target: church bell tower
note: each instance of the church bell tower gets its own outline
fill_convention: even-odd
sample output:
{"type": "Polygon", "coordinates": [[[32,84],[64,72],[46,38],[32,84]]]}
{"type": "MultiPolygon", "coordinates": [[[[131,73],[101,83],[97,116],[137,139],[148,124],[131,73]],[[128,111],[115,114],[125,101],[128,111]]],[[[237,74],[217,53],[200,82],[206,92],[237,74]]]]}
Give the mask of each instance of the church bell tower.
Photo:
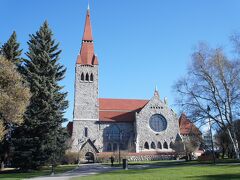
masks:
{"type": "Polygon", "coordinates": [[[85,24],[81,48],[79,55],[78,54],[75,70],[75,86],[74,107],[74,111],[73,115],[75,120],[99,120],[99,114],[98,91],[98,59],[94,52],[94,46],[91,26],[90,17],[90,10],[88,7],[87,11],[85,24]]]}

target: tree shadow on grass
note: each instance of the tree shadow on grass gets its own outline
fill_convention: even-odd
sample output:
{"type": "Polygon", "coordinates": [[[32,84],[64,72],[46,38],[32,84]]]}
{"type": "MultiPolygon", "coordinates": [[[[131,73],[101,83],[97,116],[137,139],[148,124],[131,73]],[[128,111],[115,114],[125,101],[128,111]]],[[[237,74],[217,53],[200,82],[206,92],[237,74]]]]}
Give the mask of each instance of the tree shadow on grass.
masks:
{"type": "Polygon", "coordinates": [[[187,178],[191,179],[195,179],[210,180],[236,180],[234,179],[239,180],[240,178],[240,174],[218,174],[216,175],[207,175],[195,176],[187,177],[187,178]]]}
{"type": "Polygon", "coordinates": [[[8,171],[4,171],[0,172],[0,179],[5,179],[5,178],[9,179],[7,178],[12,179],[20,179],[31,178],[45,175],[49,175],[50,173],[50,171],[43,171],[40,173],[35,172],[37,171],[27,171],[11,170],[6,170],[8,171]]]}

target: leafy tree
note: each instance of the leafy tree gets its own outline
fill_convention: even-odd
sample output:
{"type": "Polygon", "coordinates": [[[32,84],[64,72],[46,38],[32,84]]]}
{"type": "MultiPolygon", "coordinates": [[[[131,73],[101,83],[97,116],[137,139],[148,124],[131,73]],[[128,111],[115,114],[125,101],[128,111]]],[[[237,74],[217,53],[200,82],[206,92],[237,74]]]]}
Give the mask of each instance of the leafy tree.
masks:
{"type": "Polygon", "coordinates": [[[22,59],[20,58],[22,51],[23,50],[19,50],[19,48],[20,44],[17,41],[17,36],[15,31],[14,30],[8,41],[4,44],[3,45],[1,48],[1,55],[2,55],[7,59],[14,63],[15,64],[19,67],[22,61],[22,59]]]}
{"type": "Polygon", "coordinates": [[[11,137],[11,133],[13,126],[20,125],[23,121],[23,115],[29,102],[30,95],[30,91],[28,87],[23,83],[23,79],[21,75],[17,71],[15,65],[2,56],[0,56],[0,141],[1,139],[0,146],[1,166],[2,168],[7,157],[9,150],[9,142],[11,137]]]}
{"type": "Polygon", "coordinates": [[[199,44],[199,45],[192,55],[192,60],[187,73],[186,77],[182,78],[175,84],[174,88],[178,95],[177,102],[183,110],[185,112],[190,116],[193,121],[205,124],[207,119],[210,118],[213,125],[218,127],[226,131],[233,145],[235,153],[237,159],[239,159],[239,147],[236,136],[236,130],[233,124],[235,120],[239,118],[240,102],[240,60],[229,60],[221,48],[213,49],[204,44],[199,44]],[[210,110],[206,107],[210,106],[210,110]]]}
{"type": "Polygon", "coordinates": [[[15,166],[27,169],[32,168],[37,168],[48,163],[55,164],[64,152],[66,148],[65,141],[67,137],[67,133],[64,128],[60,125],[67,120],[63,116],[68,104],[66,97],[67,93],[62,92],[63,87],[58,84],[64,77],[66,70],[63,66],[58,63],[59,57],[61,50],[57,50],[59,45],[53,38],[53,34],[46,21],[35,34],[30,35],[30,40],[28,41],[29,49],[26,54],[28,58],[25,62],[23,73],[30,85],[32,96],[28,107],[24,117],[25,120],[23,125],[15,130],[14,137],[14,143],[15,151],[13,160],[15,166]]]}

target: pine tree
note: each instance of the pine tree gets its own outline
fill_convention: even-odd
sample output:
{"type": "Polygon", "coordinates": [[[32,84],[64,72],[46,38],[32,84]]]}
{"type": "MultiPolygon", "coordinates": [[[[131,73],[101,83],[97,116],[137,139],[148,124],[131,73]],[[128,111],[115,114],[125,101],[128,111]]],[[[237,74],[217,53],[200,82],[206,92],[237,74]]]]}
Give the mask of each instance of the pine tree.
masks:
{"type": "Polygon", "coordinates": [[[21,65],[22,61],[22,59],[20,58],[22,51],[23,50],[19,50],[20,45],[17,41],[17,35],[15,31],[14,30],[8,41],[6,43],[5,42],[1,48],[1,52],[0,52],[5,58],[9,60],[15,64],[19,67],[21,65]]]}
{"type": "Polygon", "coordinates": [[[46,21],[36,33],[31,35],[28,43],[29,49],[26,54],[28,58],[25,62],[23,72],[28,82],[29,82],[32,95],[29,106],[25,115],[25,120],[23,125],[15,130],[14,137],[14,145],[15,149],[14,162],[15,166],[23,168],[36,168],[48,163],[55,164],[61,154],[64,153],[65,149],[64,143],[67,137],[65,131],[62,127],[62,123],[66,121],[64,117],[64,112],[68,105],[68,101],[66,99],[67,93],[62,92],[63,87],[58,84],[64,77],[66,70],[63,66],[58,63],[59,57],[61,50],[57,50],[59,45],[53,38],[53,34],[46,21]]]}

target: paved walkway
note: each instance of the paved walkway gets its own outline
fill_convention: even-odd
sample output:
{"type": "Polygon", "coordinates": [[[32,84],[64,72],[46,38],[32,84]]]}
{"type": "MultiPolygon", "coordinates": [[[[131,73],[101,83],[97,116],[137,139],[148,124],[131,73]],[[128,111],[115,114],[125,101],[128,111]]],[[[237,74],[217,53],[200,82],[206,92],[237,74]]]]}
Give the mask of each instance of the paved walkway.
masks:
{"type": "Polygon", "coordinates": [[[78,167],[75,169],[64,173],[58,174],[54,176],[48,176],[32,178],[29,180],[68,180],[74,177],[78,177],[90,175],[116,170],[123,169],[119,167],[112,167],[95,163],[96,164],[83,164],[78,167]]]}

